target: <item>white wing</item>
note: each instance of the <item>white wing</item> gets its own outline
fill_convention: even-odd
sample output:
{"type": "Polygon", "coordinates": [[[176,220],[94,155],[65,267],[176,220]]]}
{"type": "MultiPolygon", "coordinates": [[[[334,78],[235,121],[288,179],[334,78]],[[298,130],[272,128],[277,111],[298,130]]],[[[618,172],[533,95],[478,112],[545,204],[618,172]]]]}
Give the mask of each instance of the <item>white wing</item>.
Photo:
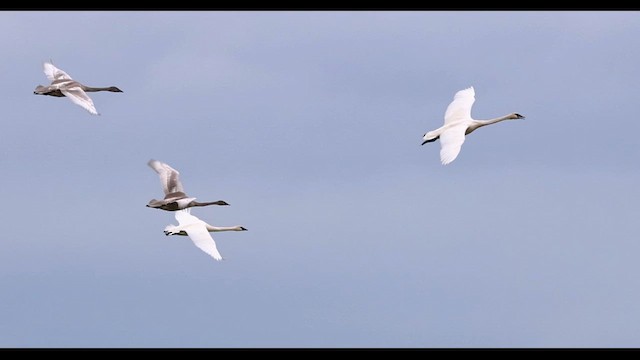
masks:
{"type": "Polygon", "coordinates": [[[185,192],[179,178],[179,172],[168,165],[159,161],[151,159],[147,164],[159,175],[162,187],[165,195],[175,192],[185,192]]]}
{"type": "Polygon", "coordinates": [[[454,99],[448,106],[445,112],[444,121],[444,125],[460,120],[466,120],[471,119],[471,109],[473,104],[475,100],[475,92],[473,87],[469,87],[469,88],[459,91],[455,94],[454,99]]]}
{"type": "Polygon", "coordinates": [[[202,220],[190,214],[190,208],[186,208],[181,210],[175,211],[175,217],[177,221],[178,221],[180,226],[191,224],[202,220]]]}
{"type": "Polygon", "coordinates": [[[63,94],[74,103],[82,107],[91,113],[95,115],[99,115],[95,107],[91,98],[79,87],[74,87],[69,89],[59,89],[63,94]]]}
{"type": "Polygon", "coordinates": [[[48,62],[45,62],[43,66],[43,70],[48,79],[51,81],[58,79],[65,79],[72,80],[72,79],[68,74],[54,66],[54,65],[48,62]]]}
{"type": "Polygon", "coordinates": [[[442,164],[445,165],[455,160],[458,155],[465,140],[465,134],[468,124],[460,124],[447,129],[440,135],[440,142],[441,146],[440,157],[442,164]]]}
{"type": "Polygon", "coordinates": [[[181,226],[189,225],[185,229],[187,234],[197,247],[214,258],[214,259],[219,261],[223,259],[217,249],[215,242],[206,228],[206,224],[196,217],[190,214],[190,211],[186,211],[184,210],[176,211],[175,216],[181,226]]]}
{"type": "Polygon", "coordinates": [[[215,242],[206,228],[202,225],[196,225],[194,224],[186,230],[187,234],[197,247],[214,258],[214,259],[219,261],[223,259],[217,249],[215,242]]]}

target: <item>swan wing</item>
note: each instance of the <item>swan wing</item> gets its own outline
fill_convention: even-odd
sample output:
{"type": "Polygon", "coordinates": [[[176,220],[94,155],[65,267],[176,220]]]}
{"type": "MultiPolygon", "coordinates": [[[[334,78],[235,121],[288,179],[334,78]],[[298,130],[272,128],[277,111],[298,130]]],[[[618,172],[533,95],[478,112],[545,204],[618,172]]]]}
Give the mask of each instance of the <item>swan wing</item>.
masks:
{"type": "Polygon", "coordinates": [[[180,220],[181,227],[186,220],[188,225],[184,229],[184,230],[196,246],[203,251],[214,258],[214,259],[219,261],[223,259],[217,248],[216,244],[211,235],[208,231],[204,222],[195,217],[183,211],[182,215],[176,214],[176,218],[180,220]]]}
{"type": "Polygon", "coordinates": [[[63,94],[74,103],[82,107],[91,113],[95,115],[99,115],[95,107],[91,98],[79,87],[73,87],[68,89],[59,89],[63,94]]]}
{"type": "Polygon", "coordinates": [[[72,79],[67,73],[56,67],[51,63],[47,62],[46,61],[43,65],[43,70],[46,76],[50,81],[64,79],[68,80],[72,80],[72,79]]]}
{"type": "Polygon", "coordinates": [[[445,165],[455,160],[458,155],[465,140],[465,133],[467,128],[467,124],[461,124],[449,128],[444,131],[440,136],[440,145],[441,143],[440,157],[442,164],[445,165]]]}
{"type": "Polygon", "coordinates": [[[184,230],[196,246],[203,251],[211,256],[218,261],[223,259],[217,249],[216,244],[206,227],[206,223],[195,216],[190,214],[190,209],[186,209],[180,210],[175,212],[175,217],[178,222],[180,227],[184,230]]]}
{"type": "Polygon", "coordinates": [[[176,211],[175,212],[175,217],[177,221],[178,221],[180,226],[182,226],[194,223],[201,221],[199,218],[190,214],[190,208],[187,208],[176,211]]]}
{"type": "Polygon", "coordinates": [[[168,165],[164,163],[157,160],[152,159],[147,164],[159,175],[162,187],[165,195],[176,192],[184,192],[184,190],[179,177],[179,172],[168,165]]]}
{"type": "Polygon", "coordinates": [[[219,261],[223,259],[221,255],[217,249],[216,244],[212,237],[203,224],[199,225],[194,224],[185,230],[190,238],[197,247],[214,258],[214,259],[219,261]]]}
{"type": "Polygon", "coordinates": [[[444,125],[451,123],[461,120],[467,120],[471,119],[471,109],[473,104],[475,100],[475,92],[473,87],[470,87],[463,90],[458,91],[455,95],[453,100],[448,106],[445,112],[444,121],[444,125]]]}

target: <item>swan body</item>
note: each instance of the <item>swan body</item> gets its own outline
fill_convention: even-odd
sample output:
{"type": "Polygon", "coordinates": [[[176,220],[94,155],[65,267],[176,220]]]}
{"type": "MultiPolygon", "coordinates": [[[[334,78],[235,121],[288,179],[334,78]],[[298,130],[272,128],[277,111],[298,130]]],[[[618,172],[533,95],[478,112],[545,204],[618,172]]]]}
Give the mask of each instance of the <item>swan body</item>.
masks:
{"type": "Polygon", "coordinates": [[[247,229],[241,226],[223,227],[216,227],[210,225],[198,218],[190,214],[190,208],[175,211],[175,217],[179,224],[178,226],[172,225],[166,226],[164,230],[165,235],[182,235],[189,236],[197,247],[218,261],[224,260],[217,249],[216,244],[209,232],[232,231],[247,231],[247,229]]]}
{"type": "Polygon", "coordinates": [[[115,86],[107,87],[92,87],[86,86],[72,79],[67,73],[56,67],[50,62],[45,62],[43,66],[44,73],[51,82],[49,86],[38,85],[34,91],[34,94],[41,95],[47,95],[57,97],[66,97],[76,104],[82,107],[94,115],[99,115],[91,98],[85,92],[89,92],[107,91],[114,92],[123,92],[115,86]]]}
{"type": "Polygon", "coordinates": [[[230,205],[226,202],[221,200],[210,202],[198,202],[195,197],[190,197],[185,193],[179,177],[179,172],[165,163],[151,159],[148,164],[159,176],[165,196],[162,200],[153,199],[145,206],[149,207],[156,208],[168,211],[176,211],[192,207],[196,207],[212,205],[230,205]]]}
{"type": "Polygon", "coordinates": [[[440,139],[441,148],[440,155],[441,164],[445,165],[451,163],[458,155],[465,140],[465,136],[471,133],[480,127],[496,123],[504,120],[521,119],[526,118],[518,113],[513,113],[500,117],[488,120],[476,120],[471,117],[471,110],[472,106],[475,101],[475,92],[473,86],[459,91],[455,95],[453,101],[449,104],[445,112],[444,121],[444,125],[423,135],[423,140],[422,145],[440,139]]]}

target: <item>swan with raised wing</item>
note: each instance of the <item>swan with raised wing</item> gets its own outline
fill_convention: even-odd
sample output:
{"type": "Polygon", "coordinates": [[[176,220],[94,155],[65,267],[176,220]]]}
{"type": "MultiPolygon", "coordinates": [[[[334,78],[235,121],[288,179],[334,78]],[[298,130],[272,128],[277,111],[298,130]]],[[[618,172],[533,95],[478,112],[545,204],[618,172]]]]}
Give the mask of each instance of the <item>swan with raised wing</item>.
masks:
{"type": "Polygon", "coordinates": [[[76,104],[82,107],[92,114],[99,115],[91,98],[85,92],[97,92],[101,91],[118,92],[123,92],[115,86],[105,87],[92,87],[86,86],[72,79],[67,73],[56,67],[50,62],[45,62],[43,66],[44,73],[51,82],[49,86],[38,85],[34,91],[34,94],[41,95],[47,95],[57,97],[66,97],[76,104]]]}
{"type": "Polygon", "coordinates": [[[175,212],[175,217],[179,224],[178,226],[172,225],[166,226],[164,230],[165,235],[182,235],[189,236],[197,247],[215,259],[219,261],[223,259],[218,250],[215,242],[210,233],[210,232],[233,231],[248,231],[243,226],[221,227],[215,227],[190,214],[190,209],[188,208],[175,212]]]}
{"type": "Polygon", "coordinates": [[[198,202],[195,197],[190,197],[185,193],[179,177],[179,172],[167,164],[153,159],[147,163],[159,176],[165,196],[162,200],[153,199],[145,206],[170,211],[175,211],[192,207],[199,207],[211,205],[230,205],[222,200],[207,202],[198,202]]]}
{"type": "Polygon", "coordinates": [[[471,109],[475,99],[475,92],[473,86],[459,91],[455,95],[453,101],[449,104],[445,112],[444,121],[444,125],[437,129],[428,132],[423,135],[422,145],[440,139],[441,148],[440,153],[441,164],[445,165],[451,163],[458,155],[465,140],[465,136],[481,127],[499,122],[505,120],[524,119],[525,117],[517,113],[511,113],[507,115],[489,120],[476,120],[471,118],[471,109]]]}

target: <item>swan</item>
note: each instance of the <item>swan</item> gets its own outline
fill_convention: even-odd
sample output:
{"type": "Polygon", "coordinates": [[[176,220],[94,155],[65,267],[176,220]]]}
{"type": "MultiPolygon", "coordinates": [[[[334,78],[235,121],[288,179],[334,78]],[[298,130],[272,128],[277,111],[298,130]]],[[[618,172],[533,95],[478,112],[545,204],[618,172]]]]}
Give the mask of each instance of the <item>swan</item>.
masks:
{"type": "Polygon", "coordinates": [[[221,200],[210,202],[198,202],[195,197],[191,197],[187,196],[179,179],[179,172],[168,165],[168,164],[152,159],[147,164],[159,175],[165,196],[164,199],[160,200],[153,199],[145,206],[170,211],[175,211],[185,209],[191,207],[198,207],[212,205],[230,205],[226,202],[221,200]]]}
{"type": "Polygon", "coordinates": [[[212,237],[209,233],[221,231],[248,231],[243,226],[221,227],[212,226],[197,217],[190,214],[190,208],[175,211],[175,217],[179,224],[178,226],[172,225],[167,225],[164,230],[165,235],[182,235],[189,236],[196,246],[216,260],[224,260],[220,254],[212,237]]]}
{"type": "MultiPolygon", "coordinates": [[[[226,227],[221,227],[213,226],[209,224],[205,223],[207,231],[210,232],[236,231],[249,231],[243,226],[238,225],[226,227]]],[[[183,230],[176,229],[176,226],[172,225],[168,225],[164,231],[165,235],[174,235],[187,236],[188,234],[183,230]]],[[[190,210],[190,208],[180,210],[175,212],[177,213],[183,211],[190,210]]]]}
{"type": "Polygon", "coordinates": [[[49,86],[38,85],[34,91],[34,94],[41,95],[47,95],[57,97],[66,97],[76,104],[82,107],[94,115],[100,115],[97,111],[91,98],[85,92],[89,92],[107,91],[114,92],[123,92],[115,86],[107,87],[92,87],[86,86],[72,79],[67,73],[56,67],[50,62],[45,62],[43,66],[44,73],[51,82],[49,86]]]}
{"type": "Polygon", "coordinates": [[[500,117],[488,120],[478,120],[472,119],[470,114],[472,106],[475,100],[475,92],[473,86],[456,92],[453,100],[448,106],[445,112],[444,121],[444,125],[437,129],[424,133],[422,145],[440,139],[441,149],[440,154],[440,158],[443,165],[451,163],[458,155],[465,140],[465,135],[469,134],[480,127],[496,123],[504,120],[519,119],[524,119],[525,117],[517,113],[513,113],[500,117]]]}

